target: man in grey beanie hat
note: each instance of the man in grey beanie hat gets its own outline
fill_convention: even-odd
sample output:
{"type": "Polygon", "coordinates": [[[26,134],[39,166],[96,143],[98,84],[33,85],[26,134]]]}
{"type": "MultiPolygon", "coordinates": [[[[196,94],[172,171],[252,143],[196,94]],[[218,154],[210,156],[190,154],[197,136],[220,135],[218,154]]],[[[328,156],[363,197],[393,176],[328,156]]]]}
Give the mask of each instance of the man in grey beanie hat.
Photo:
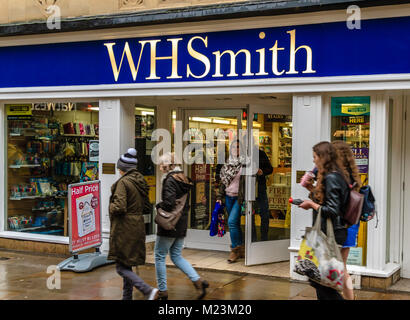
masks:
{"type": "Polygon", "coordinates": [[[158,299],[159,293],[158,289],[150,286],[132,270],[132,267],[145,264],[146,255],[145,240],[145,231],[144,214],[153,212],[149,200],[149,187],[142,174],[137,171],[136,167],[138,162],[136,158],[137,154],[135,148],[130,148],[127,153],[121,156],[117,163],[117,167],[120,171],[121,177],[112,185],[109,209],[110,221],[110,238],[108,259],[116,261],[116,271],[123,279],[123,300],[132,300],[133,290],[134,287],[143,293],[148,300],[154,300],[158,299]]]}
{"type": "Polygon", "coordinates": [[[137,153],[136,149],[132,148],[129,148],[125,154],[121,155],[120,159],[117,162],[117,168],[122,171],[126,172],[132,169],[136,169],[137,164],[138,162],[137,157],[137,153]]]}

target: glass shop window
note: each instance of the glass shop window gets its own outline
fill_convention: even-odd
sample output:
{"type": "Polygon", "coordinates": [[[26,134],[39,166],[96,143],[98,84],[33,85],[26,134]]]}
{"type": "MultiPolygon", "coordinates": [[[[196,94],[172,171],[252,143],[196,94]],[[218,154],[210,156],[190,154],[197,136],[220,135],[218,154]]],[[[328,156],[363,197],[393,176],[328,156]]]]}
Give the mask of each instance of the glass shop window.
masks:
{"type": "MultiPolygon", "coordinates": [[[[140,173],[143,174],[150,188],[149,195],[150,202],[155,206],[156,200],[156,185],[155,166],[152,161],[151,156],[152,150],[156,142],[151,140],[153,130],[155,129],[155,108],[141,107],[137,106],[135,109],[135,147],[137,151],[138,164],[137,168],[140,173]]],[[[149,215],[145,215],[144,218],[146,229],[146,235],[154,234],[153,212],[149,215]]]]}
{"type": "Polygon", "coordinates": [[[98,103],[43,103],[6,105],[7,113],[7,181],[8,188],[7,203],[7,230],[21,232],[49,235],[68,236],[68,211],[67,188],[69,184],[94,180],[98,180],[99,142],[99,114],[98,103]]]}
{"type": "MultiPolygon", "coordinates": [[[[359,174],[363,185],[366,185],[368,180],[369,154],[370,113],[370,97],[333,97],[331,101],[331,125],[332,141],[337,140],[341,140],[350,145],[357,165],[359,170],[359,174]]],[[[351,227],[353,229],[358,227],[358,232],[353,242],[356,241],[356,247],[350,248],[347,264],[366,266],[366,253],[367,247],[366,243],[367,235],[367,223],[360,221],[358,225],[351,227]]]]}

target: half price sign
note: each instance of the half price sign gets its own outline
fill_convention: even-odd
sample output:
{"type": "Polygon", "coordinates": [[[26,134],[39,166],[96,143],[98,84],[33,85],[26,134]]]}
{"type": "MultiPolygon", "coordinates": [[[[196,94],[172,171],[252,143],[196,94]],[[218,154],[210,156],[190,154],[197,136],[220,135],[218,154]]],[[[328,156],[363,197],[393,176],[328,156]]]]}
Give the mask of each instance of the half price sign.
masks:
{"type": "Polygon", "coordinates": [[[100,181],[93,181],[82,183],[69,185],[69,200],[70,230],[70,252],[76,252],[90,248],[100,246],[102,242],[101,227],[100,190],[100,181]]]}

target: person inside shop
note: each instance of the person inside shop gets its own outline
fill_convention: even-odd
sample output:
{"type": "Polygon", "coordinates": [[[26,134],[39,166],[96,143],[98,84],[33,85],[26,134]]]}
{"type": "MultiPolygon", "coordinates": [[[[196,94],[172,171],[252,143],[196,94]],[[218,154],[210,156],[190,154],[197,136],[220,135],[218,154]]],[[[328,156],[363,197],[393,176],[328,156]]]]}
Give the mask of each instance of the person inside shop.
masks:
{"type": "Polygon", "coordinates": [[[220,184],[217,197],[217,201],[221,204],[225,201],[225,205],[228,215],[228,224],[231,242],[231,251],[228,260],[229,264],[235,262],[239,259],[244,257],[245,249],[243,243],[243,238],[241,226],[241,208],[244,200],[245,186],[245,177],[242,173],[245,160],[240,154],[240,152],[242,145],[239,140],[236,140],[231,143],[228,160],[221,169],[220,174],[220,184]]]}
{"type": "MultiPolygon", "coordinates": [[[[253,143],[254,143],[253,147],[255,151],[258,155],[256,167],[257,167],[256,174],[256,186],[257,194],[256,198],[257,212],[260,216],[261,220],[260,233],[260,241],[268,241],[269,237],[269,223],[270,215],[268,199],[267,192],[267,185],[266,176],[273,174],[273,168],[269,159],[265,151],[258,147],[254,139],[253,143]]],[[[257,242],[257,235],[255,223],[255,217],[253,214],[252,219],[252,242],[257,242]]]]}
{"type": "Polygon", "coordinates": [[[159,296],[159,290],[150,286],[133,271],[131,267],[145,264],[146,255],[145,240],[145,225],[143,215],[152,212],[152,208],[149,203],[149,188],[142,174],[137,171],[137,152],[134,148],[130,148],[127,152],[121,156],[117,163],[117,167],[121,176],[113,185],[111,189],[112,194],[109,202],[110,234],[108,260],[112,260],[116,262],[116,268],[117,272],[123,279],[123,300],[132,300],[133,287],[135,287],[142,292],[147,300],[157,300],[159,296]]]}
{"type": "MultiPolygon", "coordinates": [[[[257,173],[256,177],[257,183],[257,189],[258,191],[256,200],[259,210],[261,221],[261,225],[260,229],[261,233],[261,241],[268,241],[269,224],[269,220],[270,216],[268,200],[267,193],[266,176],[273,174],[273,168],[269,159],[265,152],[259,148],[259,164],[257,173]]],[[[252,233],[253,240],[257,236],[252,233]]]]}

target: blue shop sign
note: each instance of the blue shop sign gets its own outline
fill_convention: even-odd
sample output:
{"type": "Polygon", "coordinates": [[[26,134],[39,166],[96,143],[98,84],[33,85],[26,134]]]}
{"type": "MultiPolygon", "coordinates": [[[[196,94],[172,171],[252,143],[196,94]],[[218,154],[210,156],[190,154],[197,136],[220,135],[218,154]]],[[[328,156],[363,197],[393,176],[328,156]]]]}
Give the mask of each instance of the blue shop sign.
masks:
{"type": "Polygon", "coordinates": [[[345,22],[340,22],[283,27],[152,37],[52,44],[6,47],[0,48],[0,88],[13,87],[57,86],[149,83],[261,79],[267,79],[388,74],[410,73],[410,17],[384,19],[362,20],[361,29],[349,29],[345,22]]]}

